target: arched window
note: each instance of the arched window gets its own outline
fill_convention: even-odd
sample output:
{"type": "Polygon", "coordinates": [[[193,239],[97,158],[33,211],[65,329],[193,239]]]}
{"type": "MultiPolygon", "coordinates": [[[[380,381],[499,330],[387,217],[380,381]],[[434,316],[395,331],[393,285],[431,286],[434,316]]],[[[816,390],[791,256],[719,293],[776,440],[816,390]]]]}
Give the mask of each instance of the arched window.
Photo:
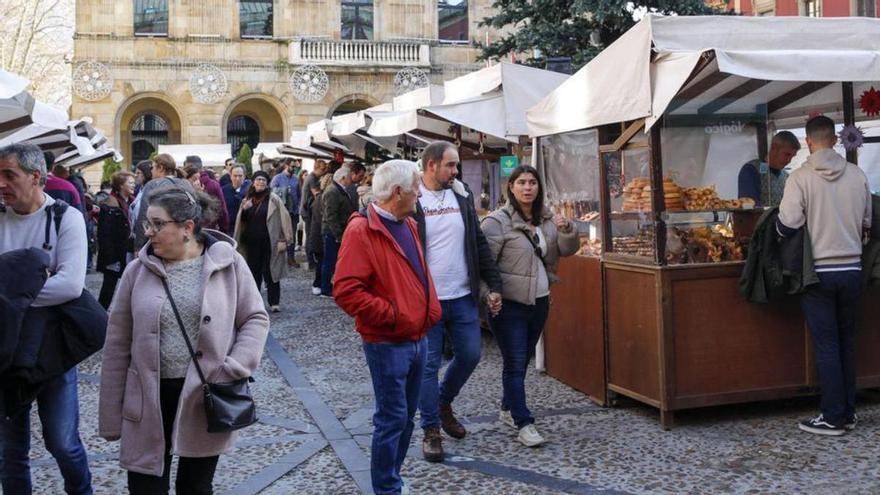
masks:
{"type": "Polygon", "coordinates": [[[440,41],[451,41],[456,42],[468,41],[469,37],[468,32],[468,0],[438,0],[438,37],[440,41]]]}
{"type": "Polygon", "coordinates": [[[143,114],[138,117],[132,122],[131,127],[132,159],[134,163],[147,159],[152,152],[156,151],[159,145],[168,143],[168,125],[164,118],[156,114],[143,114]]]}
{"type": "Polygon", "coordinates": [[[227,140],[231,145],[233,156],[237,156],[243,143],[247,143],[252,150],[256,148],[260,141],[260,127],[256,120],[246,115],[240,115],[230,119],[227,126],[227,140]]]}

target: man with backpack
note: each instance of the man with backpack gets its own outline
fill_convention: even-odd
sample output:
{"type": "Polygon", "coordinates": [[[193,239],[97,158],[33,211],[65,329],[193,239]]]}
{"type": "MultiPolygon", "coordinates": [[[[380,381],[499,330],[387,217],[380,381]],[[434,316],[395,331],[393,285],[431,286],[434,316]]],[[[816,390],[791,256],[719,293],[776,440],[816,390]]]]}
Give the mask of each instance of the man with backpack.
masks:
{"type": "MultiPolygon", "coordinates": [[[[26,248],[42,249],[48,257],[50,275],[31,306],[44,307],[60,305],[81,297],[85,283],[87,245],[86,232],[82,214],[62,201],[57,201],[44,192],[44,186],[48,175],[44,155],[36,145],[14,144],[0,149],[0,191],[4,206],[0,211],[0,253],[26,248]]],[[[54,456],[65,482],[65,490],[70,494],[92,494],[91,479],[86,452],[78,433],[79,413],[76,367],[49,380],[36,398],[46,448],[54,456]]],[[[4,493],[24,494],[32,491],[29,463],[30,431],[29,408],[11,417],[0,417],[0,481],[4,493]]]]}

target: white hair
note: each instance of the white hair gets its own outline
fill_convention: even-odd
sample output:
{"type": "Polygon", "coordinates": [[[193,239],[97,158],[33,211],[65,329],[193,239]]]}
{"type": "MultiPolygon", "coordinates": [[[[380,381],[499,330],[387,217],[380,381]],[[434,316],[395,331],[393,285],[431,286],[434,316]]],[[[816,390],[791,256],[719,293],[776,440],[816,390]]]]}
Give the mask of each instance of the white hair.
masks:
{"type": "Polygon", "coordinates": [[[351,172],[349,168],[344,166],[340,168],[333,174],[333,178],[334,182],[338,182],[340,181],[347,176],[349,176],[351,172]]]}
{"type": "Polygon", "coordinates": [[[412,192],[415,181],[420,177],[420,173],[415,163],[411,161],[398,159],[388,161],[377,168],[373,175],[372,192],[375,199],[380,202],[388,200],[390,198],[394,188],[398,186],[404,191],[408,192],[412,192]]]}

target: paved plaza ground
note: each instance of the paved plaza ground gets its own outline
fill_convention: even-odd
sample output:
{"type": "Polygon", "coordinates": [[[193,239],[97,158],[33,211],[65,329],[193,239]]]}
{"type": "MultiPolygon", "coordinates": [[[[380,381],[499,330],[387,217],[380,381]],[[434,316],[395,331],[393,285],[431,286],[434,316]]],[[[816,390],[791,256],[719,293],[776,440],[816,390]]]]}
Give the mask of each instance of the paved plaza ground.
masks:
{"type": "MultiPolygon", "coordinates": [[[[464,440],[444,439],[447,462],[434,465],[421,460],[421,432],[417,427],[403,474],[414,494],[700,494],[719,493],[880,494],[880,394],[870,391],[860,396],[858,430],[839,438],[817,437],[797,430],[796,421],[815,413],[816,398],[680,412],[676,429],[663,432],[655,409],[626,401],[617,408],[599,408],[581,394],[546,375],[530,370],[527,385],[530,405],[537,414],[537,426],[549,441],[542,448],[528,449],[515,442],[515,431],[497,421],[501,382],[501,360],[493,339],[485,334],[482,361],[454,406],[470,432],[464,440]]],[[[221,458],[215,481],[217,494],[352,494],[369,492],[369,446],[371,430],[372,393],[368,371],[353,322],[329,300],[310,295],[310,274],[298,269],[282,284],[283,313],[271,315],[271,333],[253,388],[262,421],[243,431],[237,448],[221,458]]],[[[117,464],[118,443],[105,442],[97,436],[97,410],[100,355],[80,365],[81,431],[90,456],[96,494],[125,493],[125,474],[117,464]]],[[[32,453],[35,494],[62,494],[62,480],[35,427],[32,453]]],[[[89,275],[89,288],[97,292],[101,275],[89,275]]]]}

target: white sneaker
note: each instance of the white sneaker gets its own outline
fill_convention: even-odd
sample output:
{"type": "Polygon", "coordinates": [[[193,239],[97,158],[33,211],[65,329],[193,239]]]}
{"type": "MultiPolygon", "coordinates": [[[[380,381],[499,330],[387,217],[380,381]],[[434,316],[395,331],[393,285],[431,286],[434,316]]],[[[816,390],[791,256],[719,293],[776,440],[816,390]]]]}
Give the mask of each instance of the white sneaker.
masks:
{"type": "Polygon", "coordinates": [[[512,428],[516,428],[515,422],[510,411],[508,410],[501,410],[499,414],[499,419],[502,423],[511,427],[512,428]]]}
{"type": "Polygon", "coordinates": [[[273,305],[269,308],[272,313],[276,313],[280,312],[280,308],[279,305],[273,305]]]}
{"type": "Polygon", "coordinates": [[[316,296],[321,294],[321,288],[317,287],[312,287],[311,290],[312,295],[316,295],[316,296]]]}
{"type": "Polygon", "coordinates": [[[518,440],[524,445],[528,447],[536,447],[542,445],[545,441],[543,437],[537,431],[533,424],[528,424],[519,430],[518,440]]]}

